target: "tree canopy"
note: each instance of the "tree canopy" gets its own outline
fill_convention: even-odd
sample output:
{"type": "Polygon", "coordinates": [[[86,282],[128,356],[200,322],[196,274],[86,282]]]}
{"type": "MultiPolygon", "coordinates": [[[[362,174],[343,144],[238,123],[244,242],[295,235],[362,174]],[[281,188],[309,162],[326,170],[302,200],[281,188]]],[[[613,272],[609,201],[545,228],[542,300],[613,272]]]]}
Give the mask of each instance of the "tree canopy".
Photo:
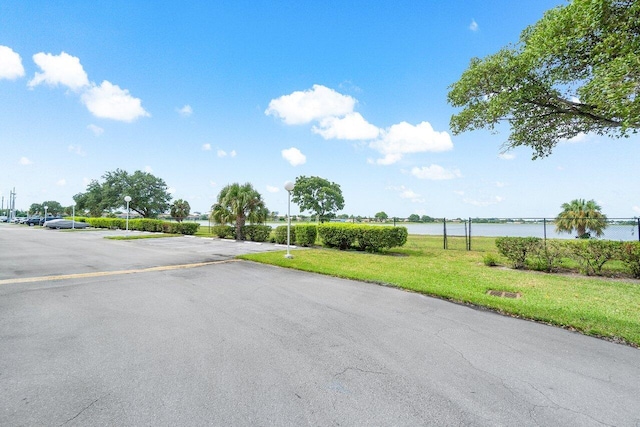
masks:
{"type": "Polygon", "coordinates": [[[333,217],[337,211],[344,208],[344,200],[340,186],[323,178],[315,176],[308,177],[304,176],[296,177],[295,185],[292,194],[292,201],[298,205],[301,211],[308,211],[313,213],[319,222],[323,222],[329,218],[333,217]]]}
{"type": "Polygon", "coordinates": [[[235,222],[236,234],[236,239],[240,240],[244,240],[243,229],[247,219],[252,223],[263,223],[266,219],[268,215],[268,210],[266,207],[261,195],[256,191],[250,183],[245,183],[243,186],[238,183],[233,183],[223,188],[219,194],[217,203],[212,206],[211,211],[211,217],[215,222],[223,224],[228,223],[235,222]]]}
{"type": "Polygon", "coordinates": [[[188,202],[182,199],[178,199],[172,203],[170,213],[171,215],[176,221],[181,222],[190,214],[190,206],[188,202]]]}
{"type": "Polygon", "coordinates": [[[47,206],[47,215],[57,216],[64,213],[64,209],[60,203],[56,201],[46,201],[41,204],[35,203],[31,204],[29,211],[32,214],[38,214],[44,216],[45,212],[44,206],[47,206]]]}
{"type": "Polygon", "coordinates": [[[571,233],[575,230],[577,233],[577,237],[584,238],[590,237],[590,233],[594,233],[598,237],[603,236],[603,231],[607,226],[607,217],[601,211],[601,207],[593,200],[586,201],[583,199],[576,199],[564,204],[560,207],[564,210],[557,216],[555,223],[557,232],[564,232],[571,233]]]}
{"type": "Polygon", "coordinates": [[[484,59],[474,58],[459,80],[451,86],[448,96],[449,103],[455,107],[462,107],[462,111],[452,116],[450,126],[453,134],[483,128],[495,131],[498,124],[506,121],[510,126],[511,132],[505,144],[506,150],[519,146],[530,146],[533,150],[533,159],[548,156],[558,142],[588,133],[618,137],[626,136],[640,129],[640,2],[633,0],[574,0],[570,3],[547,11],[541,20],[524,30],[517,45],[506,47],[484,59]]]}
{"type": "Polygon", "coordinates": [[[85,193],[75,194],[74,200],[79,211],[89,211],[91,216],[101,216],[103,212],[126,207],[125,196],[131,196],[129,208],[146,218],[153,218],[167,211],[172,197],[169,193],[166,183],[161,179],[147,172],[136,171],[132,174],[117,168],[115,171],[106,172],[102,177],[104,181],[101,183],[96,180],[90,182],[85,193]]]}

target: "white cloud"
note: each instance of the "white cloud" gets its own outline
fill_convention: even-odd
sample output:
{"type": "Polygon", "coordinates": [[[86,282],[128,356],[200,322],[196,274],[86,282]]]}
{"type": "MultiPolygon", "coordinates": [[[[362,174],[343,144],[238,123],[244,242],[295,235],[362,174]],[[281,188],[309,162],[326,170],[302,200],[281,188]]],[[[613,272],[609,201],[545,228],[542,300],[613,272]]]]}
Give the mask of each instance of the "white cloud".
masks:
{"type": "Polygon", "coordinates": [[[392,126],[382,133],[382,138],[370,143],[370,147],[380,152],[385,157],[377,160],[378,164],[388,165],[396,162],[400,160],[404,154],[423,152],[439,152],[451,150],[454,147],[448,132],[435,132],[429,122],[422,122],[415,126],[405,122],[401,122],[392,126]]]}
{"type": "Polygon", "coordinates": [[[392,190],[393,190],[399,193],[399,196],[404,199],[407,199],[414,203],[426,203],[426,201],[421,195],[416,193],[412,190],[403,185],[396,187],[391,186],[386,188],[392,190]]]}
{"type": "Polygon", "coordinates": [[[310,90],[302,91],[296,91],[288,95],[284,95],[278,98],[271,100],[265,114],[281,118],[288,125],[309,123],[314,120],[320,120],[327,117],[337,117],[346,115],[352,112],[355,104],[356,100],[350,96],[341,94],[332,89],[316,84],[310,90]]]}
{"type": "Polygon", "coordinates": [[[99,136],[103,134],[104,133],[104,129],[98,126],[93,124],[90,124],[86,127],[92,132],[93,132],[95,136],[99,136]]]}
{"type": "Polygon", "coordinates": [[[63,179],[58,180],[56,183],[57,186],[65,186],[66,184],[66,179],[63,178],[63,179]]]}
{"type": "Polygon", "coordinates": [[[516,158],[516,155],[511,153],[501,153],[497,156],[501,159],[504,160],[512,160],[516,158]]]}
{"type": "Polygon", "coordinates": [[[640,214],[640,206],[633,206],[632,209],[635,213],[640,214]]]}
{"type": "Polygon", "coordinates": [[[84,92],[81,97],[82,101],[93,115],[97,117],[110,119],[127,122],[132,122],[140,117],[151,116],[141,105],[141,100],[130,95],[128,90],[124,89],[105,80],[100,86],[92,85],[91,88],[84,92]]]}
{"type": "Polygon", "coordinates": [[[68,151],[72,153],[76,154],[80,156],[85,156],[86,154],[86,153],[82,148],[81,146],[69,145],[68,147],[68,151]]]}
{"type": "Polygon", "coordinates": [[[220,150],[217,150],[217,156],[221,158],[226,157],[227,155],[226,151],[222,150],[218,149],[220,150]]]}
{"type": "Polygon", "coordinates": [[[496,187],[501,188],[505,187],[506,185],[506,183],[500,182],[496,182],[496,187]]]}
{"type": "Polygon", "coordinates": [[[207,143],[206,143],[202,145],[202,150],[205,151],[210,151],[211,149],[211,144],[207,143]]]}
{"type": "Polygon", "coordinates": [[[185,105],[181,108],[176,110],[182,117],[188,117],[192,115],[193,113],[192,107],[189,105],[185,105]]]}
{"type": "Polygon", "coordinates": [[[294,147],[290,147],[292,148],[282,150],[281,154],[283,158],[289,162],[293,166],[297,166],[306,163],[306,157],[301,151],[294,147]]]}
{"type": "Polygon", "coordinates": [[[582,132],[580,132],[575,136],[571,138],[567,139],[563,139],[562,142],[571,143],[579,143],[584,142],[588,140],[588,135],[582,132]]]}
{"type": "Polygon", "coordinates": [[[476,31],[480,28],[479,27],[477,23],[473,18],[469,26],[469,28],[470,30],[475,32],[476,31]]]}
{"type": "Polygon", "coordinates": [[[233,158],[234,156],[235,158],[237,154],[235,150],[232,150],[229,154],[229,156],[233,158]]]}
{"type": "Polygon", "coordinates": [[[146,167],[145,165],[144,171],[147,173],[152,173],[153,171],[152,167],[148,165],[146,167]]]}
{"type": "Polygon", "coordinates": [[[459,169],[447,170],[442,167],[438,165],[432,164],[431,166],[419,168],[417,167],[412,168],[411,173],[414,176],[420,179],[439,180],[446,180],[463,177],[459,169]]]}
{"type": "Polygon", "coordinates": [[[369,123],[358,113],[350,113],[341,118],[335,117],[326,117],[321,119],[318,126],[313,126],[312,131],[326,139],[362,140],[369,140],[377,138],[380,132],[380,129],[369,123]]]}
{"type": "Polygon", "coordinates": [[[30,165],[34,163],[26,157],[21,157],[19,161],[19,164],[22,165],[30,165]]]}
{"type": "Polygon", "coordinates": [[[7,46],[0,45],[0,79],[6,79],[13,80],[24,76],[25,72],[20,55],[7,46]]]}
{"type": "Polygon", "coordinates": [[[455,190],[454,193],[460,196],[462,196],[466,193],[464,191],[460,190],[455,190]]]}
{"type": "Polygon", "coordinates": [[[280,191],[279,188],[280,187],[270,186],[272,185],[267,185],[266,188],[269,193],[276,193],[280,191]]]}
{"type": "Polygon", "coordinates": [[[34,87],[42,83],[45,83],[51,86],[56,86],[60,84],[68,87],[73,90],[79,90],[89,85],[88,77],[81,64],[79,58],[75,57],[63,52],[59,56],[41,52],[33,55],[33,60],[43,72],[36,72],[33,79],[29,81],[28,86],[34,87]]]}

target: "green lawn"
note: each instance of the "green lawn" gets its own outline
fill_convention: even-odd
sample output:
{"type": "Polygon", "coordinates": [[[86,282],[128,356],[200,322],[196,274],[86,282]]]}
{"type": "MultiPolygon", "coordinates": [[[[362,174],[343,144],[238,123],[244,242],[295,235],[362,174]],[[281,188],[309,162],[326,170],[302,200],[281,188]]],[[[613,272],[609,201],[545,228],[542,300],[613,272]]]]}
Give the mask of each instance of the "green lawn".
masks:
{"type": "Polygon", "coordinates": [[[357,252],[320,249],[293,251],[294,259],[285,259],[282,252],[273,252],[245,255],[240,257],[248,260],[351,279],[387,284],[446,299],[490,308],[503,313],[544,322],[576,330],[586,334],[624,342],[636,347],[640,346],[640,285],[638,281],[564,275],[515,270],[499,267],[488,267],[483,264],[483,255],[488,251],[497,253],[493,238],[473,238],[474,251],[452,250],[443,250],[441,237],[411,235],[404,247],[394,249],[385,254],[370,254],[357,252]],[[488,290],[496,290],[522,293],[518,300],[487,295],[488,290]]]}

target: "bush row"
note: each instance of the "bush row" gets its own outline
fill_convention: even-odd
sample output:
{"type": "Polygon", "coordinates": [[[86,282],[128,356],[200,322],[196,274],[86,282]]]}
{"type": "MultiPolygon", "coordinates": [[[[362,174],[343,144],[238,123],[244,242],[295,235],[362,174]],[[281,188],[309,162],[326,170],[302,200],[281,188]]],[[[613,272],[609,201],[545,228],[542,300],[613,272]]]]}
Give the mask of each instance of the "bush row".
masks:
{"type": "MultiPolygon", "coordinates": [[[[198,231],[199,223],[185,222],[181,223],[164,221],[153,219],[130,219],[128,226],[129,230],[156,232],[161,232],[174,234],[193,235],[198,231]]],[[[126,219],[114,218],[78,218],[77,221],[85,222],[96,228],[119,229],[127,229],[126,219]]]]}
{"type": "Polygon", "coordinates": [[[378,252],[384,249],[405,245],[408,234],[406,227],[393,227],[353,224],[327,223],[318,225],[318,234],[325,246],[337,248],[341,250],[352,249],[371,252],[378,252]]]}
{"type": "Polygon", "coordinates": [[[514,268],[522,268],[526,266],[539,270],[551,272],[556,271],[561,264],[562,258],[572,258],[580,267],[580,271],[586,275],[600,274],[605,263],[612,260],[621,260],[634,277],[640,278],[640,242],[621,242],[602,240],[588,240],[566,241],[551,240],[545,241],[539,238],[525,237],[498,237],[495,242],[499,252],[510,261],[514,268]]]}
{"type": "MultiPolygon", "coordinates": [[[[310,224],[300,224],[291,226],[290,235],[290,243],[298,246],[309,247],[315,244],[317,237],[317,229],[316,225],[310,224]]],[[[287,225],[275,227],[274,236],[274,242],[280,244],[287,244],[287,225]]]]}
{"type": "MultiPolygon", "coordinates": [[[[271,227],[266,225],[246,225],[241,229],[243,230],[242,235],[248,240],[258,242],[264,242],[270,239],[271,227]]],[[[212,227],[212,234],[213,234],[220,238],[224,238],[235,239],[236,235],[236,227],[229,225],[220,224],[212,227]]]]}

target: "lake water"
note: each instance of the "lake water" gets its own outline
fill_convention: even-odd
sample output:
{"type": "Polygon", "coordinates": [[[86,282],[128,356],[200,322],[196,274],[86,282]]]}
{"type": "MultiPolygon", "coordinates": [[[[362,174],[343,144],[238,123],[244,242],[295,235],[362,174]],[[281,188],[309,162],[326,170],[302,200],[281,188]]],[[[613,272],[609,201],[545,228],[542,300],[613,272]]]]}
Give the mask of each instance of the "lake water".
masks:
{"type": "MultiPolygon", "coordinates": [[[[493,237],[507,236],[512,237],[534,237],[545,238],[545,227],[543,223],[503,223],[499,224],[477,223],[471,223],[471,233],[472,237],[476,236],[493,237]]],[[[627,225],[611,224],[605,229],[603,238],[606,239],[622,241],[638,241],[638,225],[627,225]]],[[[399,223],[396,225],[406,227],[410,234],[443,236],[443,223],[399,223]]],[[[465,236],[465,223],[446,222],[447,236],[465,236]]],[[[574,239],[576,235],[570,235],[566,233],[556,233],[554,224],[547,221],[546,228],[546,238],[570,239],[574,239]]],[[[279,222],[266,224],[274,228],[286,224],[285,222],[279,222]]],[[[209,221],[197,221],[203,226],[209,226],[209,221]]],[[[295,221],[291,223],[295,226],[295,221]]]]}

